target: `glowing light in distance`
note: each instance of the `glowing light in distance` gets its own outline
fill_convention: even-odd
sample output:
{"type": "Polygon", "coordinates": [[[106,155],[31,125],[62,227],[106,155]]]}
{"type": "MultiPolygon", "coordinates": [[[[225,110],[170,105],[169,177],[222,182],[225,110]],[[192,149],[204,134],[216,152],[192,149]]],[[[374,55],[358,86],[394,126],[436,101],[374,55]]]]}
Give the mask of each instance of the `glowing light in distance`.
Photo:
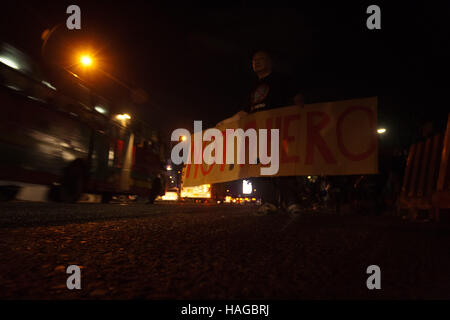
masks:
{"type": "Polygon", "coordinates": [[[0,56],[0,62],[14,69],[20,70],[20,66],[14,61],[9,58],[4,56],[0,56]]]}
{"type": "Polygon", "coordinates": [[[178,200],[178,194],[175,192],[167,192],[162,196],[162,200],[168,200],[173,201],[178,200]]]}
{"type": "Polygon", "coordinates": [[[120,114],[115,117],[119,120],[130,120],[131,118],[131,116],[127,114],[120,114]]]}
{"type": "Polygon", "coordinates": [[[57,90],[56,87],[55,87],[48,82],[44,80],[42,80],[42,83],[53,90],[57,91],[55,90],[57,90]]]}
{"type": "Polygon", "coordinates": [[[95,107],[94,109],[98,112],[102,114],[106,114],[107,112],[107,110],[101,106],[95,106],[95,107]]]}
{"type": "Polygon", "coordinates": [[[210,189],[211,191],[211,185],[209,184],[205,184],[203,185],[192,187],[183,187],[181,190],[181,198],[211,198],[211,194],[210,189]]]}
{"type": "Polygon", "coordinates": [[[91,66],[93,62],[91,57],[88,55],[84,55],[80,57],[80,62],[85,66],[91,66]]]}
{"type": "Polygon", "coordinates": [[[243,194],[251,194],[252,192],[252,184],[251,182],[247,180],[243,180],[243,194]]]}

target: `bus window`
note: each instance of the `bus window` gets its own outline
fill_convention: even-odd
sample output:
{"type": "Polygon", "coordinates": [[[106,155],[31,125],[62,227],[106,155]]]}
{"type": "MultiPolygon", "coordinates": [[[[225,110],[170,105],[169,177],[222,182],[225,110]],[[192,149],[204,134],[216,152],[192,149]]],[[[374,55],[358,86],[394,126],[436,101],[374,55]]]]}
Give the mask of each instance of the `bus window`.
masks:
{"type": "Polygon", "coordinates": [[[119,139],[117,141],[116,139],[115,156],[115,165],[118,169],[119,168],[122,166],[123,159],[122,155],[124,150],[124,141],[119,139]]]}
{"type": "Polygon", "coordinates": [[[89,89],[83,85],[79,83],[77,83],[78,95],[78,101],[85,109],[92,110],[91,105],[91,94],[89,89]]]}
{"type": "Polygon", "coordinates": [[[114,165],[114,161],[115,155],[114,148],[111,146],[109,150],[108,157],[108,167],[113,167],[114,165]]]}
{"type": "Polygon", "coordinates": [[[27,91],[29,83],[29,81],[26,76],[20,73],[15,70],[11,69],[0,64],[0,75],[2,79],[2,84],[12,90],[20,92],[23,91],[27,91]]]}

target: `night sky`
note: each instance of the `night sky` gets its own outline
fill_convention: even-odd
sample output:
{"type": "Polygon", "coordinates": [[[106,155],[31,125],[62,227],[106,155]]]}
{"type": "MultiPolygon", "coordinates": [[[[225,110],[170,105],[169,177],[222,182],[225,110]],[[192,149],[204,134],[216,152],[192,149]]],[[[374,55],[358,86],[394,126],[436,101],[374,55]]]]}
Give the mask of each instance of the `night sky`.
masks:
{"type": "MultiPolygon", "coordinates": [[[[158,127],[166,134],[179,127],[192,128],[193,120],[203,120],[206,126],[211,126],[239,111],[254,79],[251,69],[251,54],[255,49],[266,48],[272,51],[276,56],[275,69],[295,78],[304,90],[307,103],[339,99],[379,95],[380,120],[404,136],[410,136],[414,126],[428,117],[439,119],[447,114],[449,35],[446,16],[450,11],[449,4],[431,4],[425,1],[396,5],[379,2],[363,2],[343,5],[341,1],[328,2],[318,1],[296,3],[296,8],[255,7],[249,2],[243,1],[228,6],[202,7],[209,3],[186,2],[170,2],[170,8],[151,2],[121,1],[55,1],[50,2],[18,0],[4,2],[1,14],[1,39],[17,46],[38,59],[42,59],[40,52],[42,31],[59,23],[65,24],[50,38],[44,57],[45,61],[68,66],[78,48],[90,47],[97,55],[101,68],[133,87],[144,90],[148,96],[147,102],[128,109],[144,120],[158,127]],[[79,4],[82,15],[82,31],[65,31],[66,9],[69,4],[79,4]],[[371,4],[379,4],[382,14],[382,30],[368,30],[366,26],[366,7],[371,4]]],[[[94,88],[117,101],[128,100],[129,94],[97,72],[88,76],[94,88]]]]}

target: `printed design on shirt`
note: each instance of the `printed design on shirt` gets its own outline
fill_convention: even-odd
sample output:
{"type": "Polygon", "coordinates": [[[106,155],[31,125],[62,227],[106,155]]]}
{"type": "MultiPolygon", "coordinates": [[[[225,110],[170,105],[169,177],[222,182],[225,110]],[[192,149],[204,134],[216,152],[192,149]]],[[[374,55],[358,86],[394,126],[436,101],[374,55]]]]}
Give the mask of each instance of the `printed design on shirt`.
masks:
{"type": "Polygon", "coordinates": [[[265,108],[266,106],[266,104],[264,103],[260,103],[262,104],[259,104],[252,106],[251,111],[257,110],[258,109],[265,108]]]}
{"type": "Polygon", "coordinates": [[[264,83],[262,83],[254,90],[252,98],[252,105],[255,105],[260,103],[264,101],[267,97],[270,89],[268,84],[264,83]]]}

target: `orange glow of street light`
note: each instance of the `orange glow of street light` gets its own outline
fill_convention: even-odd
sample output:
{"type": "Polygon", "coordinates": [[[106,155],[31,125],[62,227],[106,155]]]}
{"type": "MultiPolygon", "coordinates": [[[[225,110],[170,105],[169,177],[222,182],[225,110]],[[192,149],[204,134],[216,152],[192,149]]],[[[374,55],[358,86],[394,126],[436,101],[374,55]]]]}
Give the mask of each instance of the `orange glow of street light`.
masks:
{"type": "Polygon", "coordinates": [[[116,117],[117,119],[122,121],[126,120],[130,120],[131,118],[132,117],[128,114],[120,114],[116,115],[116,117]]]}
{"type": "Polygon", "coordinates": [[[83,55],[82,57],[81,55],[80,61],[82,65],[87,66],[91,66],[93,62],[92,58],[88,55],[83,55]]]}

